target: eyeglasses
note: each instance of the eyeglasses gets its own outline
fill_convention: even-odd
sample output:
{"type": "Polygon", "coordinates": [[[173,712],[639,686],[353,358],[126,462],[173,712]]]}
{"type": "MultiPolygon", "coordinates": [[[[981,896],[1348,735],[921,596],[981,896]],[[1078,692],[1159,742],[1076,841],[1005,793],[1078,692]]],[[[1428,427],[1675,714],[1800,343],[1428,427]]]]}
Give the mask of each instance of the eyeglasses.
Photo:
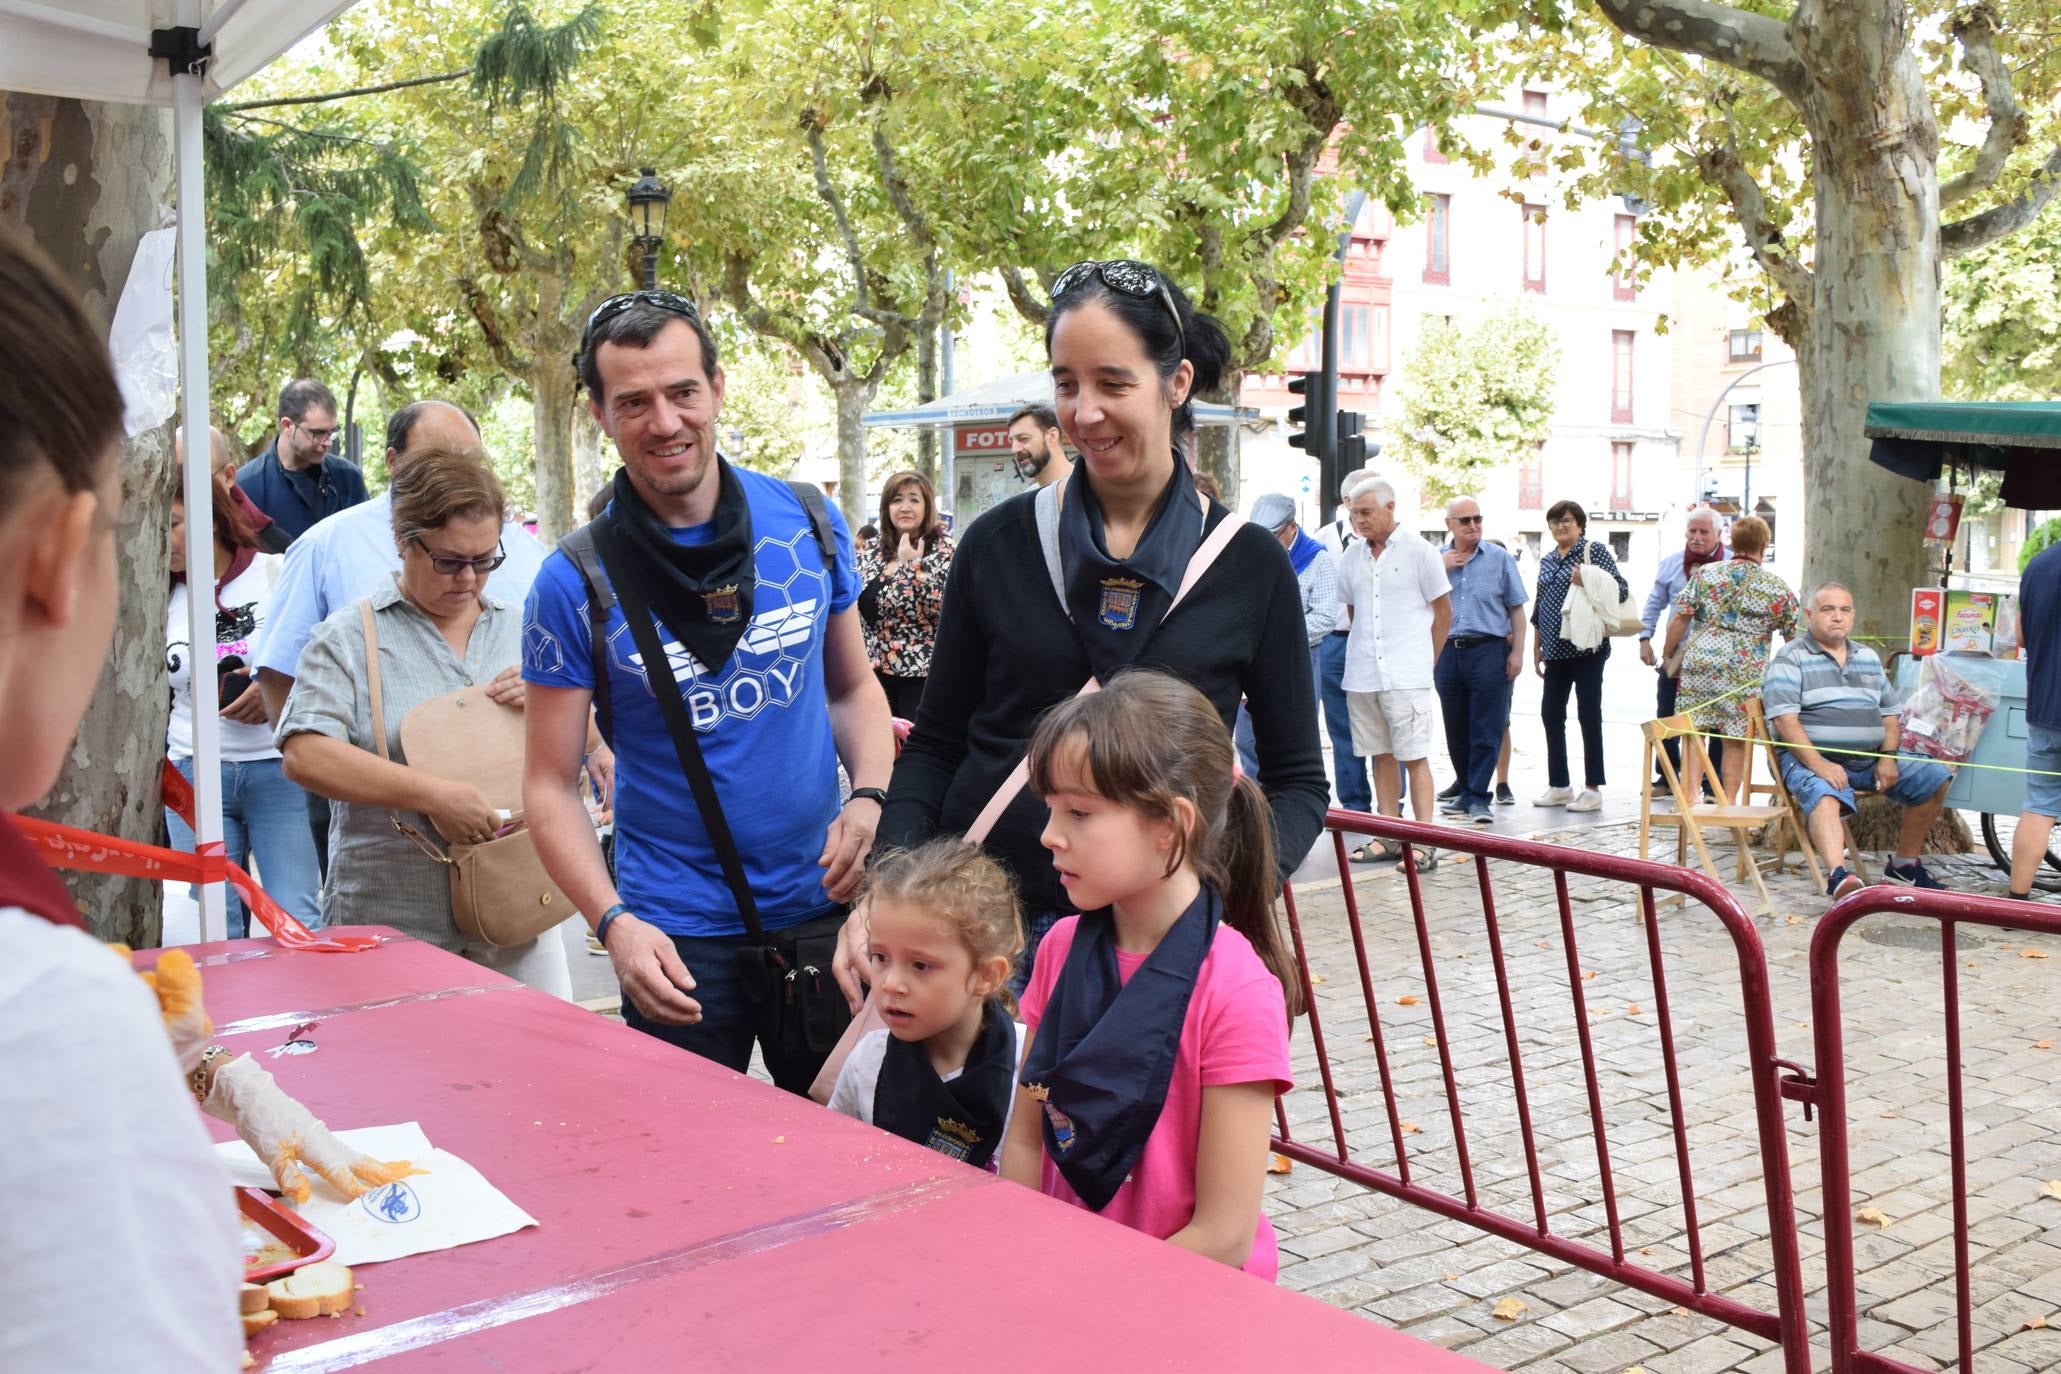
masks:
{"type": "Polygon", "coordinates": [[[639,290],[613,296],[602,302],[591,314],[583,331],[579,351],[582,356],[590,349],[596,329],[636,304],[648,305],[687,320],[699,329],[703,322],[698,308],[691,299],[675,292],[654,290],[639,290]]]}
{"type": "Polygon", "coordinates": [[[1176,327],[1182,354],[1186,355],[1185,333],[1179,311],[1164,276],[1154,266],[1134,260],[1085,260],[1067,268],[1054,281],[1050,295],[1055,302],[1092,279],[1100,280],[1107,287],[1135,299],[1148,300],[1156,296],[1165,304],[1176,327]]]}
{"type": "Polygon", "coordinates": [[[1478,514],[1470,516],[1463,516],[1451,517],[1455,522],[1464,525],[1480,525],[1483,521],[1483,516],[1478,514]]]}
{"type": "Polygon", "coordinates": [[[430,551],[419,535],[411,537],[413,542],[429,560],[433,570],[440,575],[453,577],[468,567],[477,575],[483,577],[500,567],[506,560],[505,548],[498,544],[495,554],[472,558],[437,554],[430,551]]]}
{"type": "Polygon", "coordinates": [[[311,428],[303,425],[298,421],[293,421],[293,426],[310,438],[320,443],[328,443],[338,432],[340,426],[333,426],[326,428],[311,428]]]}

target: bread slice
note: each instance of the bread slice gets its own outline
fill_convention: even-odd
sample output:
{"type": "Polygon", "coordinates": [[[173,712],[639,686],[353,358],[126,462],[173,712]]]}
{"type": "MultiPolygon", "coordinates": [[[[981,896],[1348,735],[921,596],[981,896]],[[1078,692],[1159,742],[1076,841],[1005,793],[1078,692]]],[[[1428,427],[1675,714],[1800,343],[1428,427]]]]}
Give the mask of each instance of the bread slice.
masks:
{"type": "Polygon", "coordinates": [[[281,1317],[295,1320],[342,1313],[350,1306],[353,1294],[353,1275],[348,1267],[328,1261],[308,1265],[266,1285],[271,1308],[281,1317]]]}
{"type": "Polygon", "coordinates": [[[278,1320],[279,1313],[268,1309],[242,1314],[243,1334],[247,1340],[278,1320]]]}
{"type": "Polygon", "coordinates": [[[269,1294],[264,1286],[245,1282],[240,1287],[240,1312],[246,1316],[267,1310],[270,1302],[269,1294]]]}

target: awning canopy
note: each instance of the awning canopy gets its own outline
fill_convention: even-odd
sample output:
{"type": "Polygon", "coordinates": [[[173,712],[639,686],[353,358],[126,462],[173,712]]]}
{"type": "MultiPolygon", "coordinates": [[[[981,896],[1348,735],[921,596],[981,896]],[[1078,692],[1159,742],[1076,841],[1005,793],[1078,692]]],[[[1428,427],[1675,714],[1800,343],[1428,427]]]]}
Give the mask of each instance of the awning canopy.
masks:
{"type": "Polygon", "coordinates": [[[1873,442],[1869,456],[1874,463],[1917,481],[1935,482],[1945,464],[2004,472],[2001,500],[2008,506],[2025,509],[2061,509],[2061,402],[1935,402],[1871,403],[1867,411],[1865,433],[1873,442]]]}
{"type": "MultiPolygon", "coordinates": [[[[186,7],[171,0],[68,0],[62,5],[31,0],[0,0],[0,89],[88,100],[171,106],[174,92],[166,63],[151,57],[152,32],[179,24],[186,7]]],[[[217,0],[200,5],[200,40],[213,48],[203,83],[204,98],[211,100],[261,69],[281,53],[349,7],[353,0],[217,0]]]]}
{"type": "MultiPolygon", "coordinates": [[[[972,387],[915,407],[871,413],[862,418],[864,426],[883,428],[954,428],[967,425],[1002,424],[1026,404],[1054,405],[1054,393],[1050,372],[1039,371],[1011,376],[972,387]]],[[[1198,403],[1193,407],[1198,426],[1226,426],[1260,418],[1257,409],[1198,403]]]]}

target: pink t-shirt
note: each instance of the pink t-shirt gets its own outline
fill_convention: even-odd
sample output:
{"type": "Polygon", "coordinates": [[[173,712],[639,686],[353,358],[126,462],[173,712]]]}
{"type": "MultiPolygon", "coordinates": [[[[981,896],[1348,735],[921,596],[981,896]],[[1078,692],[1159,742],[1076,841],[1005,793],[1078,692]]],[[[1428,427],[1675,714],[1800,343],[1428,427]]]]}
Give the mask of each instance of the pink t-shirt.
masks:
{"type": "MultiPolygon", "coordinates": [[[[1220,923],[1189,1003],[1165,1105],[1130,1176],[1100,1215],[1163,1240],[1193,1219],[1202,1088],[1270,1080],[1279,1094],[1292,1086],[1283,988],[1241,933],[1220,923]]],[[[1067,917],[1055,923],[1039,945],[1033,975],[1019,1006],[1026,1029],[1034,1034],[1070,949],[1079,917],[1067,917]]],[[[1273,1227],[1262,1209],[1244,1271],[1274,1281],[1278,1270],[1278,1252],[1273,1227]]],[[[1084,1206],[1047,1155],[1042,1164],[1042,1192],[1077,1206],[1084,1206]]],[[[1118,977],[1125,983],[1148,956],[1116,951],[1118,977]]]]}

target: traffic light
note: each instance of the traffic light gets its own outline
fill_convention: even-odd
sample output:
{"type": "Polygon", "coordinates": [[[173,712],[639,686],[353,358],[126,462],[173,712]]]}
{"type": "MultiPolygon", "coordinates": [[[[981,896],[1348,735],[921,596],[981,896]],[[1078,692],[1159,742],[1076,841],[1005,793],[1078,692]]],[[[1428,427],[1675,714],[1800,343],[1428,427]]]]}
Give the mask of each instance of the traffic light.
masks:
{"type": "Polygon", "coordinates": [[[1340,474],[1348,474],[1364,466],[1370,455],[1368,444],[1363,432],[1363,416],[1358,412],[1338,411],[1335,419],[1336,453],[1340,474]]]}
{"type": "Polygon", "coordinates": [[[1289,445],[1303,450],[1322,465],[1330,452],[1330,433],[1325,421],[1330,410],[1329,397],[1325,394],[1324,377],[1321,372],[1304,372],[1291,377],[1286,387],[1292,394],[1306,398],[1304,404],[1293,406],[1287,411],[1287,421],[1291,431],[1288,438],[1289,445]]]}

